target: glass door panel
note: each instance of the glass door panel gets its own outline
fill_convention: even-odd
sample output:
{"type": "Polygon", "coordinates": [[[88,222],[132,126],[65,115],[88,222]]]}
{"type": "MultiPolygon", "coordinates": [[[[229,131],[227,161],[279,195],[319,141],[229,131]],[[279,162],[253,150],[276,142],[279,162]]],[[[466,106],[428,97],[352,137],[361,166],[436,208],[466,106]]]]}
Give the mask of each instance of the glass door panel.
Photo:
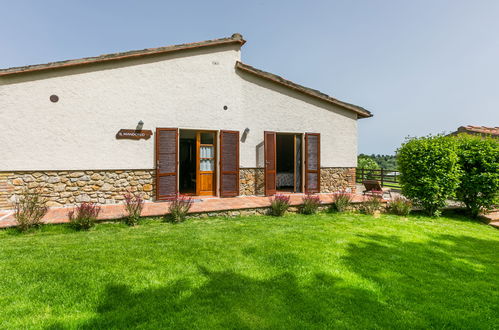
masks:
{"type": "Polygon", "coordinates": [[[197,135],[198,161],[197,170],[197,195],[216,195],[216,183],[215,179],[216,175],[216,165],[215,161],[216,155],[216,132],[198,132],[197,135]]]}

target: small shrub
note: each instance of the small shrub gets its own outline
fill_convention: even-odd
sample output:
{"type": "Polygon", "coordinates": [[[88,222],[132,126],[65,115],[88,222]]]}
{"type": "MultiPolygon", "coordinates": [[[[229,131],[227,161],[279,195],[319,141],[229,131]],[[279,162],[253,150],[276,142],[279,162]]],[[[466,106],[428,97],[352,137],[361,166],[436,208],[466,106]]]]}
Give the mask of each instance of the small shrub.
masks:
{"type": "Polygon", "coordinates": [[[361,211],[365,214],[373,215],[374,214],[381,209],[382,201],[382,196],[383,192],[374,192],[373,190],[372,194],[367,197],[367,200],[363,201],[361,207],[361,211]]]}
{"type": "Polygon", "coordinates": [[[388,208],[389,212],[397,215],[406,216],[411,212],[412,208],[412,203],[407,198],[400,196],[398,196],[392,199],[388,204],[388,208]]]}
{"type": "Polygon", "coordinates": [[[72,227],[76,230],[87,230],[94,226],[101,209],[97,204],[88,202],[84,202],[79,205],[75,207],[75,209],[69,212],[68,215],[71,227],[72,227]]]}
{"type": "Polygon", "coordinates": [[[454,196],[459,183],[461,171],[458,163],[457,144],[454,138],[443,136],[428,136],[430,137],[413,138],[406,141],[397,151],[397,161],[401,175],[400,180],[403,195],[407,197],[424,209],[427,214],[434,216],[435,212],[446,205],[446,201],[454,196]]]}
{"type": "Polygon", "coordinates": [[[290,197],[285,195],[277,194],[277,196],[276,194],[272,200],[271,198],[271,215],[276,216],[283,216],[290,206],[290,197]]]}
{"type": "Polygon", "coordinates": [[[456,140],[458,144],[458,154],[459,164],[463,173],[458,187],[456,193],[458,200],[464,203],[469,213],[473,217],[477,217],[481,211],[486,211],[491,209],[498,203],[499,193],[499,141],[489,138],[465,135],[459,135],[456,140]]]}
{"type": "Polygon", "coordinates": [[[136,225],[139,221],[143,207],[144,207],[144,201],[141,194],[135,193],[128,193],[124,195],[124,202],[128,215],[124,220],[127,225],[132,226],[136,225]]]}
{"type": "Polygon", "coordinates": [[[347,211],[353,199],[353,195],[352,194],[348,192],[343,190],[338,192],[333,195],[333,202],[331,206],[331,210],[333,211],[342,212],[347,211]]]}
{"type": "Polygon", "coordinates": [[[46,201],[41,195],[40,191],[29,191],[27,188],[22,191],[20,195],[16,200],[14,204],[14,215],[18,224],[18,229],[23,232],[28,230],[41,224],[41,220],[48,211],[48,207],[45,205],[46,201]]]}
{"type": "Polygon", "coordinates": [[[169,213],[166,218],[172,222],[177,223],[182,222],[185,220],[193,202],[191,198],[186,196],[177,196],[171,199],[171,202],[169,206],[169,213]]]}
{"type": "Polygon", "coordinates": [[[310,194],[308,194],[303,198],[302,202],[304,203],[300,206],[300,211],[302,214],[306,214],[308,215],[317,213],[319,207],[321,203],[320,198],[319,196],[310,194]]]}

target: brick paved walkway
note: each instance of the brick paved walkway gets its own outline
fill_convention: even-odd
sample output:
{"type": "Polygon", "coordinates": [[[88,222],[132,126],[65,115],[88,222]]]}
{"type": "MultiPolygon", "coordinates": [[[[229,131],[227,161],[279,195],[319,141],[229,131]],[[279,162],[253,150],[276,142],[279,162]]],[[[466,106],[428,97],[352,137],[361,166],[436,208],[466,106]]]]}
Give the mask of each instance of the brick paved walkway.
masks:
{"type": "MultiPolygon", "coordinates": [[[[197,213],[262,208],[270,206],[270,201],[269,197],[259,196],[242,196],[240,197],[229,198],[201,197],[195,198],[190,213],[197,213]]],[[[45,223],[64,223],[68,222],[68,213],[73,207],[55,207],[49,209],[47,215],[41,220],[45,223]]],[[[126,213],[122,204],[102,205],[99,220],[107,220],[118,219],[124,217],[126,213]]],[[[160,216],[168,213],[169,202],[146,202],[141,216],[160,216]]],[[[4,228],[11,227],[16,225],[12,210],[4,211],[0,211],[0,228],[4,228]]],[[[495,211],[483,216],[490,225],[499,229],[499,211],[495,211]]],[[[289,194],[291,198],[291,205],[295,206],[300,204],[304,194],[289,194]]],[[[332,202],[332,194],[317,194],[321,197],[321,202],[327,204],[332,202]]],[[[364,200],[364,196],[360,195],[354,195],[353,203],[359,203],[364,200]]]]}
{"type": "MultiPolygon", "coordinates": [[[[189,213],[213,212],[220,211],[249,209],[266,207],[270,206],[270,201],[269,197],[257,196],[243,196],[231,198],[208,198],[200,197],[194,198],[194,202],[189,213]]],[[[73,207],[55,207],[50,209],[42,221],[45,223],[63,223],[68,222],[68,213],[73,207]]],[[[105,205],[101,206],[101,211],[99,215],[100,220],[118,219],[124,217],[126,213],[122,204],[114,204],[110,205],[105,205]]],[[[160,216],[168,213],[168,202],[146,202],[141,216],[160,216]]],[[[15,226],[16,223],[11,211],[0,211],[0,228],[15,226]]],[[[291,197],[291,205],[300,205],[304,194],[289,194],[291,197]]],[[[332,203],[332,194],[319,194],[322,203],[332,203]]],[[[363,201],[363,195],[355,195],[353,202],[358,203],[363,201]]]]}

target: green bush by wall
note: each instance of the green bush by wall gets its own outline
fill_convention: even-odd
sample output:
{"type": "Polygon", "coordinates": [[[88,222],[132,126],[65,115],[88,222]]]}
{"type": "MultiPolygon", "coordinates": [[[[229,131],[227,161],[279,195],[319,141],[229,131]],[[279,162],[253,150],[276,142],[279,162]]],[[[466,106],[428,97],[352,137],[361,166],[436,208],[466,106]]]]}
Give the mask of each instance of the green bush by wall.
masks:
{"type": "Polygon", "coordinates": [[[420,206],[430,215],[437,215],[439,209],[446,205],[446,200],[455,196],[455,191],[459,184],[460,176],[460,170],[458,162],[457,149],[457,144],[455,140],[444,136],[427,136],[429,137],[412,138],[408,139],[397,151],[397,160],[400,173],[400,182],[402,186],[402,193],[416,204],[420,206]]]}
{"type": "Polygon", "coordinates": [[[444,207],[447,199],[454,198],[463,202],[471,215],[475,217],[482,211],[490,209],[498,203],[499,185],[499,142],[491,138],[463,135],[456,136],[432,136],[408,139],[397,151],[397,157],[403,194],[425,210],[429,215],[437,215],[440,208],[444,207]]]}
{"type": "Polygon", "coordinates": [[[463,202],[471,215],[475,217],[483,210],[489,210],[493,205],[498,203],[499,189],[499,142],[490,138],[485,138],[462,134],[455,138],[457,142],[458,163],[462,172],[459,185],[456,191],[456,195],[458,200],[463,202]]]}

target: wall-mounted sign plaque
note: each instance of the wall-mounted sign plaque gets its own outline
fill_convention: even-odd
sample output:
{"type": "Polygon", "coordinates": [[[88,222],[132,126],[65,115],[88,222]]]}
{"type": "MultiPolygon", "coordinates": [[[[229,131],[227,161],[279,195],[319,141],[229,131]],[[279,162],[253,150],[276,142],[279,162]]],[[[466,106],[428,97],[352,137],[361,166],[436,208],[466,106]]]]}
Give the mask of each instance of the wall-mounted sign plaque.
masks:
{"type": "Polygon", "coordinates": [[[153,134],[151,130],[142,130],[124,129],[120,129],[116,136],[117,139],[131,139],[136,140],[145,139],[149,139],[152,135],[153,134]]]}

